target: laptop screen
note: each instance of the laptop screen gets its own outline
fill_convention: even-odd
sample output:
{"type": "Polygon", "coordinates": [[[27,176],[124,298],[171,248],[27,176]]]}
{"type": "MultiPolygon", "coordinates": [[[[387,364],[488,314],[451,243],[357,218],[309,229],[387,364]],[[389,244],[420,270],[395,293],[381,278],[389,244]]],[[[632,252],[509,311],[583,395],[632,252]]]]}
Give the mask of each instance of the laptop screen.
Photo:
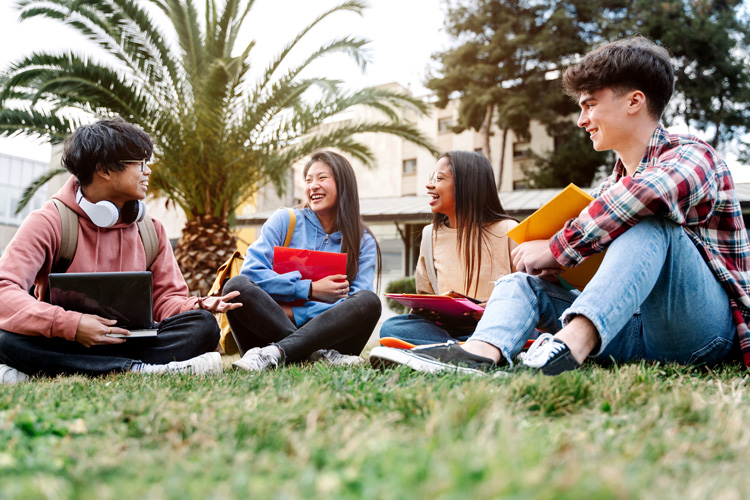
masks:
{"type": "Polygon", "coordinates": [[[107,272],[105,273],[51,273],[49,277],[50,281],[50,303],[66,309],[117,320],[116,326],[128,329],[144,329],[153,328],[152,285],[152,277],[150,272],[107,272]]]}

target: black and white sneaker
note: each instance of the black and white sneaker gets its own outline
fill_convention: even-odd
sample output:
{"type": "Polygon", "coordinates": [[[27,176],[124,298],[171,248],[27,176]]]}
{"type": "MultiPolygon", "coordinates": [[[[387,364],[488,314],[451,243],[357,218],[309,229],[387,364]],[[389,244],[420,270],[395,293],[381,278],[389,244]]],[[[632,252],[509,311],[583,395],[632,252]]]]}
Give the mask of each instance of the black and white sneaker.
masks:
{"type": "Polygon", "coordinates": [[[424,347],[416,347],[409,350],[392,348],[379,346],[372,349],[369,356],[369,361],[374,368],[385,368],[402,365],[410,368],[415,371],[430,373],[463,373],[475,375],[484,375],[497,368],[496,363],[490,359],[472,354],[462,349],[457,342],[450,342],[443,345],[424,347]]]}
{"type": "Polygon", "coordinates": [[[576,370],[581,366],[574,358],[570,350],[566,344],[549,333],[542,333],[530,347],[528,351],[522,356],[519,368],[540,371],[545,375],[552,376],[568,371],[576,370]]]}

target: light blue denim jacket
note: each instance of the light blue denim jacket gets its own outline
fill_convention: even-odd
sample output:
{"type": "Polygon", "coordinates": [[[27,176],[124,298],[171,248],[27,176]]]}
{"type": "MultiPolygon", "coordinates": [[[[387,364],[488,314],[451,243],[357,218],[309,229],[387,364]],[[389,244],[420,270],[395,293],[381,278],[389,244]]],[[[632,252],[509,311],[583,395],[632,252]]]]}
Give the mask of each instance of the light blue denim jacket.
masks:
{"type": "MultiPolygon", "coordinates": [[[[302,279],[298,271],[282,274],[278,274],[273,271],[273,246],[283,246],[289,226],[290,218],[287,209],[280,209],[273,214],[262,227],[260,237],[249,247],[240,273],[249,278],[274,299],[283,302],[289,302],[300,299],[307,300],[312,280],[302,279]]],[[[341,232],[326,234],[316,214],[309,208],[295,209],[296,219],[294,232],[289,246],[293,248],[332,252],[341,252],[341,232]]],[[[377,257],[375,239],[368,233],[364,233],[360,243],[359,264],[358,274],[350,285],[349,295],[363,289],[372,291],[377,257]]],[[[301,326],[319,314],[334,306],[344,298],[332,304],[308,300],[303,306],[293,307],[293,311],[296,325],[301,326]]]]}

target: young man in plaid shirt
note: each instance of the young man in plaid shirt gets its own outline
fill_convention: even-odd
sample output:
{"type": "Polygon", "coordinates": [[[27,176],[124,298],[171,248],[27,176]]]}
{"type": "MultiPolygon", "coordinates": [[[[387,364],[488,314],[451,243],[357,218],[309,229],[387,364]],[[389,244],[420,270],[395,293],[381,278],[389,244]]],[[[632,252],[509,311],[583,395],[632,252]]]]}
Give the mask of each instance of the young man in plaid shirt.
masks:
{"type": "Polygon", "coordinates": [[[566,71],[562,80],[567,94],[578,100],[581,111],[577,124],[588,132],[595,150],[614,150],[618,157],[612,175],[594,192],[595,200],[551,239],[525,242],[512,253],[517,273],[499,279],[473,337],[463,346],[449,345],[396,354],[378,349],[373,357],[427,371],[451,370],[487,370],[507,361],[510,365],[537,328],[544,332],[521,359],[520,366],[552,375],[577,368],[589,357],[607,363],[642,359],[713,366],[740,352],[746,367],[750,359],[747,324],[750,320],[750,246],[729,169],[710,146],[696,137],[670,134],[660,124],[660,118],[673,92],[674,78],[668,51],[641,37],[609,43],[592,52],[566,71]],[[562,267],[576,267],[590,255],[607,249],[601,267],[582,293],[563,289],[554,277],[562,267]]]}

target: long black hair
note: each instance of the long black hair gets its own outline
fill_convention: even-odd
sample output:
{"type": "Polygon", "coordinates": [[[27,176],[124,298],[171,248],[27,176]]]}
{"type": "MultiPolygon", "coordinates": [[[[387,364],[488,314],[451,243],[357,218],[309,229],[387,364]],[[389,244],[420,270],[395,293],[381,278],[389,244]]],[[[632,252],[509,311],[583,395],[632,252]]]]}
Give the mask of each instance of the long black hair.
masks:
{"type": "MultiPolygon", "coordinates": [[[[496,187],[493,170],[489,161],[481,154],[469,151],[451,151],[441,155],[438,160],[445,158],[448,160],[453,178],[457,232],[457,254],[462,255],[467,266],[465,277],[465,293],[470,294],[470,289],[473,283],[475,295],[479,284],[474,282],[475,269],[481,269],[481,246],[490,246],[487,240],[488,226],[496,222],[508,219],[516,220],[505,212],[500,201],[496,187]]],[[[448,216],[437,212],[433,218],[434,229],[448,225],[448,216]]],[[[437,231],[433,230],[433,238],[436,238],[437,231]]]]}
{"type": "MultiPolygon", "coordinates": [[[[337,212],[336,227],[342,234],[342,252],[347,254],[347,280],[351,283],[357,275],[359,268],[359,258],[361,238],[365,232],[369,233],[375,242],[377,258],[376,274],[377,278],[377,287],[379,288],[382,265],[380,248],[373,233],[361,218],[357,183],[354,171],[348,160],[339,154],[331,151],[320,151],[313,154],[303,170],[303,178],[305,178],[311,166],[316,162],[322,162],[330,167],[335,182],[337,193],[337,212]]],[[[309,202],[302,205],[309,208],[309,202]]]]}

